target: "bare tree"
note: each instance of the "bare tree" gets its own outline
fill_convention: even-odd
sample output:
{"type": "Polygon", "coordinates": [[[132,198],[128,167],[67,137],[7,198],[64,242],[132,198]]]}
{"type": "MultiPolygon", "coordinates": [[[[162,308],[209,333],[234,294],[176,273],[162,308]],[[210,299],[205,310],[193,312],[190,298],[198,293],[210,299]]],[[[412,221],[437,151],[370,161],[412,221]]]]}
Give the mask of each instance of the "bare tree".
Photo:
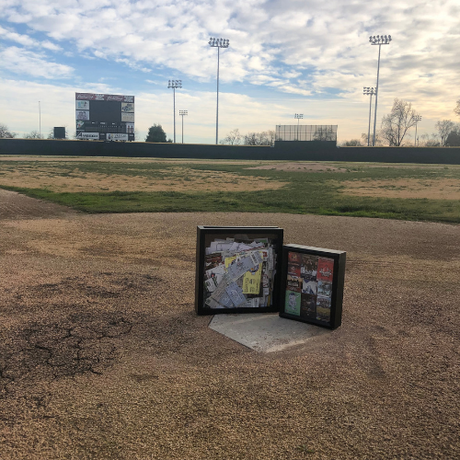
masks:
{"type": "Polygon", "coordinates": [[[426,147],[438,147],[442,144],[441,143],[439,139],[439,135],[436,133],[432,133],[431,135],[429,134],[422,134],[420,137],[422,140],[423,145],[426,147]]]}
{"type": "MultiPolygon", "coordinates": [[[[370,142],[368,142],[368,133],[363,133],[361,134],[361,138],[363,141],[363,145],[367,146],[368,145],[372,145],[373,138],[373,134],[371,132],[370,138],[370,142]]],[[[383,146],[383,142],[381,136],[379,132],[376,132],[375,141],[375,146],[383,146]]]]}
{"type": "Polygon", "coordinates": [[[244,136],[244,145],[268,145],[273,146],[275,137],[275,133],[272,129],[267,131],[264,131],[259,133],[255,132],[251,132],[244,136]]]}
{"type": "Polygon", "coordinates": [[[239,131],[239,129],[235,129],[228,133],[226,137],[220,141],[220,144],[239,145],[268,145],[273,146],[275,139],[275,130],[269,130],[261,132],[251,132],[243,136],[239,131]]]}
{"type": "Polygon", "coordinates": [[[417,117],[419,114],[413,109],[410,102],[395,98],[391,112],[382,118],[382,126],[381,133],[382,137],[388,141],[390,146],[402,146],[402,143],[407,131],[417,123],[417,117]]]}
{"type": "Polygon", "coordinates": [[[313,140],[320,141],[334,141],[336,140],[336,136],[332,128],[329,128],[321,126],[317,127],[313,135],[313,140]]]}
{"type": "Polygon", "coordinates": [[[34,130],[24,136],[25,139],[43,139],[43,137],[38,131],[34,130]]]}
{"type": "Polygon", "coordinates": [[[458,100],[457,100],[456,104],[457,104],[455,108],[454,107],[454,111],[459,117],[460,115],[460,99],[458,100]]]}
{"type": "Polygon", "coordinates": [[[446,145],[446,140],[450,132],[454,130],[456,128],[456,124],[450,120],[441,120],[443,121],[438,121],[435,126],[438,131],[440,139],[441,139],[441,145],[444,146],[446,145]]]}
{"type": "Polygon", "coordinates": [[[220,141],[221,144],[238,145],[240,145],[242,141],[243,137],[240,133],[238,128],[236,128],[228,133],[226,137],[220,141]]]}
{"type": "Polygon", "coordinates": [[[350,141],[346,141],[342,142],[342,146],[362,146],[362,144],[360,140],[358,139],[351,139],[350,141]]]}
{"type": "Polygon", "coordinates": [[[265,132],[266,134],[266,139],[267,139],[269,143],[268,145],[274,146],[274,145],[276,134],[275,130],[269,130],[265,132]]]}
{"type": "Polygon", "coordinates": [[[244,136],[244,144],[247,145],[260,145],[259,142],[259,138],[258,133],[254,132],[250,132],[244,136]]]}
{"type": "Polygon", "coordinates": [[[16,137],[16,133],[10,132],[8,127],[4,124],[0,124],[0,138],[12,138],[16,137]]]}

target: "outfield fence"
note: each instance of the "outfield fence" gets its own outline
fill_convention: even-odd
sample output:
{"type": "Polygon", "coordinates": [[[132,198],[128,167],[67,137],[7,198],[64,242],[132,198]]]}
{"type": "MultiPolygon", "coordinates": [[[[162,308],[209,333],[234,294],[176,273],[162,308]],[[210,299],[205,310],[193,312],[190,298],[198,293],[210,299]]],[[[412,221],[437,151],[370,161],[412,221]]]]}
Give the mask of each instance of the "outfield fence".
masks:
{"type": "Polygon", "coordinates": [[[139,157],[176,158],[255,160],[328,161],[437,164],[460,164],[460,147],[452,147],[336,147],[335,141],[313,141],[309,142],[295,141],[276,141],[274,147],[268,146],[242,146],[203,144],[183,144],[161,143],[131,142],[113,142],[74,140],[7,139],[0,139],[0,155],[29,155],[139,157]]]}

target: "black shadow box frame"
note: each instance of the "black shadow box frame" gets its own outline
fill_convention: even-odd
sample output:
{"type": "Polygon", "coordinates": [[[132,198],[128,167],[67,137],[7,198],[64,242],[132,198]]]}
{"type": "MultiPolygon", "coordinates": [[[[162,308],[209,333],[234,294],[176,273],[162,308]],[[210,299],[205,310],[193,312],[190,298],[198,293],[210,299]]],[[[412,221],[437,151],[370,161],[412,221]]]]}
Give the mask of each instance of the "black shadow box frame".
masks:
{"type": "Polygon", "coordinates": [[[331,329],[335,329],[341,325],[346,252],[313,247],[292,244],[283,246],[281,281],[279,302],[280,310],[280,316],[286,318],[313,324],[331,329]]]}
{"type": "MultiPolygon", "coordinates": [[[[239,313],[279,312],[280,277],[282,257],[283,237],[284,232],[282,228],[274,226],[197,226],[196,274],[195,283],[195,309],[197,314],[204,315],[239,313]],[[273,258],[272,271],[268,272],[269,261],[264,258],[271,252],[261,248],[255,251],[262,251],[261,255],[264,259],[258,266],[260,271],[259,292],[264,292],[264,280],[269,279],[269,291],[268,301],[264,304],[262,300],[266,297],[255,294],[243,294],[247,301],[238,304],[245,286],[239,288],[237,292],[228,285],[230,272],[222,267],[227,262],[216,256],[216,266],[213,267],[214,260],[210,254],[206,255],[206,249],[211,247],[211,243],[216,243],[216,240],[233,240],[237,243],[247,244],[258,239],[269,239],[273,258]],[[217,290],[221,286],[221,291],[217,292],[214,298],[208,288],[209,284],[204,283],[211,283],[213,289],[217,290]],[[218,267],[223,273],[209,275],[205,272],[218,267]],[[226,306],[216,303],[215,298],[219,300],[223,299],[227,301],[226,306]],[[221,298],[216,295],[225,290],[221,298]],[[271,278],[265,277],[268,273],[272,273],[271,278]],[[237,307],[231,300],[236,299],[237,307]],[[244,234],[249,238],[244,241],[244,234]],[[212,277],[216,281],[209,281],[212,277]]],[[[257,280],[248,279],[245,290],[256,289],[257,285],[257,280]]],[[[240,284],[245,282],[245,274],[241,277],[240,284]]],[[[250,270],[251,274],[258,271],[250,270]]],[[[234,276],[237,271],[231,271],[234,276]]],[[[250,262],[245,259],[246,265],[250,262]]]]}

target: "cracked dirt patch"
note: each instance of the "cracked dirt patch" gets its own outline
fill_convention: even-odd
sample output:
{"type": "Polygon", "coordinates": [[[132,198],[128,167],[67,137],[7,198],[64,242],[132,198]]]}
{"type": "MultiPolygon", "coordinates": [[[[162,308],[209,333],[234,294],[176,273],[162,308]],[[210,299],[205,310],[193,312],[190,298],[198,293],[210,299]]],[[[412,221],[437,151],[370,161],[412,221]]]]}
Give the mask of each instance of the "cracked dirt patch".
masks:
{"type": "Polygon", "coordinates": [[[147,274],[126,273],[122,275],[109,272],[101,272],[83,276],[75,276],[65,277],[56,282],[44,282],[26,287],[21,283],[3,290],[2,305],[0,312],[2,327],[0,331],[0,399],[15,397],[19,394],[27,393],[29,388],[37,384],[43,385],[56,379],[90,373],[99,375],[116,361],[121,345],[120,339],[131,334],[134,323],[144,322],[132,312],[120,310],[128,298],[142,295],[162,280],[158,277],[147,274]]]}
{"type": "Polygon", "coordinates": [[[61,377],[72,377],[87,372],[99,374],[115,359],[117,347],[113,339],[129,333],[132,328],[132,323],[124,317],[122,313],[116,313],[96,315],[88,314],[74,314],[59,322],[49,323],[44,321],[31,323],[21,330],[14,330],[7,334],[3,331],[0,349],[0,395],[5,397],[13,391],[13,387],[25,382],[31,383],[37,379],[50,380],[61,377]]]}
{"type": "Polygon", "coordinates": [[[30,283],[26,289],[20,279],[3,289],[2,305],[0,316],[3,326],[8,328],[15,327],[21,321],[27,321],[35,315],[53,316],[56,320],[60,318],[67,321],[62,315],[76,315],[79,311],[83,320],[87,320],[83,313],[98,310],[102,315],[103,311],[114,309],[114,305],[122,305],[126,300],[143,294],[162,281],[157,275],[126,273],[121,276],[115,273],[107,272],[94,272],[89,274],[59,278],[50,282],[30,283]]]}

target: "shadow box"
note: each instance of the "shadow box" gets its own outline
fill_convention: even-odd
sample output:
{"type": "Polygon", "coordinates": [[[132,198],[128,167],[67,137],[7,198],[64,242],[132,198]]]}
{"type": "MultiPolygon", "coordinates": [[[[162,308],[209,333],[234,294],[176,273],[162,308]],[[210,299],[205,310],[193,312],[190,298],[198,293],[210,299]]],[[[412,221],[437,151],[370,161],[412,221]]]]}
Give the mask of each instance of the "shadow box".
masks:
{"type": "Polygon", "coordinates": [[[281,262],[283,239],[283,229],[273,226],[250,227],[246,226],[197,226],[197,236],[195,308],[198,315],[228,313],[279,312],[279,305],[281,262]]]}
{"type": "Polygon", "coordinates": [[[343,293],[346,256],[347,252],[291,244],[283,246],[280,294],[280,316],[283,317],[334,329],[341,325],[343,293]]]}

